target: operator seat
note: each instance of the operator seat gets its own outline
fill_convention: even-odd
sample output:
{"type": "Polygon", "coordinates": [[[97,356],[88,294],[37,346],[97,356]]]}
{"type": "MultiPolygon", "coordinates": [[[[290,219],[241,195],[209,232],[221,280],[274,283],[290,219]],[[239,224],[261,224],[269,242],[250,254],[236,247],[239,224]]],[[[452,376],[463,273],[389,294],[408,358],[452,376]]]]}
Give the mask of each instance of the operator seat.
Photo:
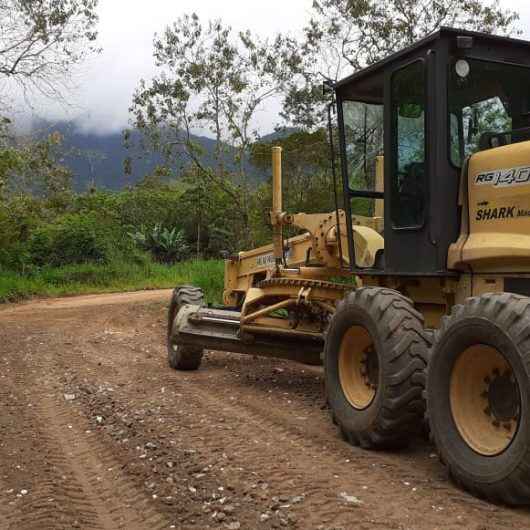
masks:
{"type": "Polygon", "coordinates": [[[407,167],[399,189],[399,214],[400,226],[416,226],[422,224],[424,211],[424,187],[425,165],[423,162],[412,162],[407,167]]]}
{"type": "Polygon", "coordinates": [[[484,132],[479,139],[479,150],[481,151],[489,149],[506,145],[510,143],[507,138],[507,135],[511,133],[507,132],[500,132],[502,133],[494,132],[484,132]]]}

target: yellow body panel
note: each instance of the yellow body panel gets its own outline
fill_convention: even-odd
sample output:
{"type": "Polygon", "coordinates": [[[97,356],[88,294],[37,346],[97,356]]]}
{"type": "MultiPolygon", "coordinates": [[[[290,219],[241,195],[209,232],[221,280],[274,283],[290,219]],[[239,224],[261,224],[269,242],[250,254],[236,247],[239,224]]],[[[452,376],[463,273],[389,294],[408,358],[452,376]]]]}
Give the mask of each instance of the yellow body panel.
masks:
{"type": "MultiPolygon", "coordinates": [[[[322,214],[295,214],[285,218],[289,223],[307,232],[284,241],[287,250],[285,255],[287,270],[278,270],[276,266],[273,245],[268,245],[240,253],[225,262],[225,277],[224,304],[231,306],[238,305],[243,295],[258,282],[272,276],[292,276],[295,269],[297,278],[307,277],[306,271],[310,274],[309,278],[330,278],[346,274],[350,275],[348,268],[348,250],[344,214],[340,210],[341,224],[342,266],[340,256],[336,225],[336,212],[322,214]]],[[[382,218],[352,217],[357,263],[359,267],[373,267],[377,251],[384,249],[384,240],[375,228],[382,228],[382,218]]]]}
{"type": "Polygon", "coordinates": [[[469,223],[463,223],[463,232],[457,243],[449,251],[449,267],[477,272],[530,272],[530,142],[523,142],[480,152],[470,158],[468,173],[468,191],[469,223]]]}

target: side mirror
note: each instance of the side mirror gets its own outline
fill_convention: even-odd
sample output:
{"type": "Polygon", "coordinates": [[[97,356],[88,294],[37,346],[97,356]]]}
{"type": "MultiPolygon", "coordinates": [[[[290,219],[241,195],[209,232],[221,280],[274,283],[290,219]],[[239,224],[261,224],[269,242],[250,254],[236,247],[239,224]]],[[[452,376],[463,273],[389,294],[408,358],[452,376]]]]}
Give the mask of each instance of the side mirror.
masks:
{"type": "Polygon", "coordinates": [[[322,95],[325,97],[329,95],[334,93],[335,87],[334,83],[331,79],[327,79],[323,81],[322,88],[322,95]]]}

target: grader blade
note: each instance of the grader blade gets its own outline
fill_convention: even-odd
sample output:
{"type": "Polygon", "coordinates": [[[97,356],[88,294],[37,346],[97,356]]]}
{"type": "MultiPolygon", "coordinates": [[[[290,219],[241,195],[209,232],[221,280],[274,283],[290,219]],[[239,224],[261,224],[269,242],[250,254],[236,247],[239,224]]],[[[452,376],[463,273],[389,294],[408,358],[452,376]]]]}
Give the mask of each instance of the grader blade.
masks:
{"type": "Polygon", "coordinates": [[[320,364],[320,356],[323,349],[323,339],[322,334],[298,332],[294,330],[276,330],[254,334],[242,332],[240,328],[240,312],[222,309],[214,309],[197,306],[189,305],[182,308],[176,318],[173,329],[174,343],[179,346],[190,347],[200,347],[204,349],[227,351],[236,353],[266,356],[281,358],[312,364],[320,364]]]}

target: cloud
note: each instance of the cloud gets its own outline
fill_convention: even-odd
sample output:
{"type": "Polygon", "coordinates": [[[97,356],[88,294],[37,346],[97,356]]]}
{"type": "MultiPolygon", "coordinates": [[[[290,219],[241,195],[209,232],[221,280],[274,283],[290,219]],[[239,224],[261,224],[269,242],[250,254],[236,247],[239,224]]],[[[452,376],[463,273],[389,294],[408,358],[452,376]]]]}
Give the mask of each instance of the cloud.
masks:
{"type": "MultiPolygon", "coordinates": [[[[46,101],[36,101],[34,113],[52,120],[74,120],[83,131],[104,133],[123,129],[128,125],[130,105],[133,93],[141,78],[149,79],[155,72],[152,50],[153,36],[181,15],[195,11],[202,20],[221,18],[225,24],[230,25],[237,31],[247,28],[263,36],[273,36],[278,32],[298,33],[309,18],[312,0],[270,0],[266,2],[234,0],[225,1],[213,0],[124,0],[100,0],[100,32],[99,43],[103,48],[103,54],[90,58],[73,76],[74,89],[68,96],[69,105],[62,105],[46,101]]],[[[530,38],[530,4],[525,0],[503,0],[500,5],[519,11],[521,15],[520,25],[526,38],[530,38]]],[[[263,133],[270,131],[277,122],[280,105],[278,100],[270,102],[259,115],[259,127],[263,133]]]]}
{"type": "MultiPolygon", "coordinates": [[[[53,120],[73,120],[84,132],[103,133],[113,132],[127,127],[130,116],[128,111],[134,91],[141,78],[150,79],[156,71],[152,54],[154,34],[163,31],[166,26],[185,13],[196,12],[202,20],[221,18],[226,25],[231,25],[235,31],[249,29],[263,36],[273,36],[280,31],[300,30],[308,17],[312,0],[271,0],[267,3],[232,0],[226,3],[215,0],[150,0],[100,0],[99,13],[100,17],[99,44],[104,50],[100,55],[90,59],[72,75],[74,88],[68,95],[68,105],[47,101],[34,101],[34,114],[53,120]]],[[[260,127],[268,133],[276,123],[280,106],[278,101],[273,101],[260,116],[260,127]]]]}

